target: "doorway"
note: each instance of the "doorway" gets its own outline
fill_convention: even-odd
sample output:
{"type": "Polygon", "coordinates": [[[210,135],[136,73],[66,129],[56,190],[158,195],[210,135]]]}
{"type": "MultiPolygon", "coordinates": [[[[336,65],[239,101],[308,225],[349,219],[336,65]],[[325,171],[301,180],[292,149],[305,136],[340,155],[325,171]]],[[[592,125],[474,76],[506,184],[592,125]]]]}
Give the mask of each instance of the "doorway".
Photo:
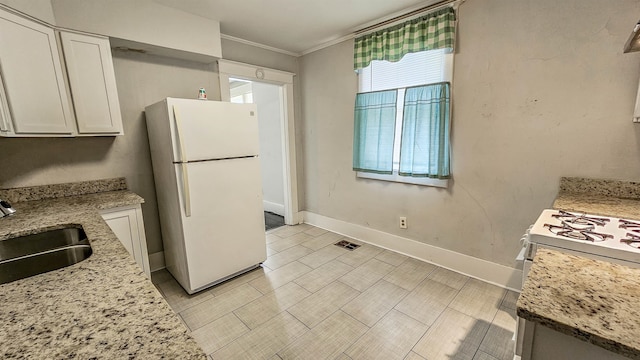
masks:
{"type": "Polygon", "coordinates": [[[265,212],[265,225],[273,227],[284,224],[293,225],[301,222],[298,210],[297,197],[297,179],[295,161],[295,143],[293,121],[293,97],[292,84],[294,74],[275,70],[261,68],[251,65],[222,60],[218,60],[222,101],[227,101],[239,103],[255,103],[258,109],[260,148],[260,158],[262,177],[264,208],[265,212]]]}
{"type": "Polygon", "coordinates": [[[277,85],[257,81],[253,81],[229,77],[230,99],[231,103],[252,103],[256,105],[258,110],[260,152],[259,156],[262,180],[264,214],[265,218],[265,231],[284,225],[285,208],[284,201],[284,179],[281,125],[283,121],[282,106],[283,102],[281,88],[277,85]]]}

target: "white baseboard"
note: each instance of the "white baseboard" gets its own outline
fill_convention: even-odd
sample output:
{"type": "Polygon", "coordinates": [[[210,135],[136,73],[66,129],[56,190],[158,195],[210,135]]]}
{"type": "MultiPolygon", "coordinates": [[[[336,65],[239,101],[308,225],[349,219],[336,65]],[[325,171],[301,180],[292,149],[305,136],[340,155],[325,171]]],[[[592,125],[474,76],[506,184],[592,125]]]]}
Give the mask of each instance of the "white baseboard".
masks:
{"type": "Polygon", "coordinates": [[[498,286],[520,292],[522,284],[522,271],[502,265],[449,250],[437,247],[399,236],[377,230],[335,219],[307,211],[303,211],[304,222],[314,226],[318,227],[393,251],[421,260],[437,265],[498,286]]]}
{"type": "Polygon", "coordinates": [[[264,211],[272,212],[281,216],[284,216],[285,212],[285,208],[283,204],[279,204],[263,200],[263,203],[264,211]]]}
{"type": "Polygon", "coordinates": [[[165,268],[165,265],[164,252],[162,251],[154,253],[150,254],[149,255],[149,263],[150,271],[153,272],[165,268]]]}

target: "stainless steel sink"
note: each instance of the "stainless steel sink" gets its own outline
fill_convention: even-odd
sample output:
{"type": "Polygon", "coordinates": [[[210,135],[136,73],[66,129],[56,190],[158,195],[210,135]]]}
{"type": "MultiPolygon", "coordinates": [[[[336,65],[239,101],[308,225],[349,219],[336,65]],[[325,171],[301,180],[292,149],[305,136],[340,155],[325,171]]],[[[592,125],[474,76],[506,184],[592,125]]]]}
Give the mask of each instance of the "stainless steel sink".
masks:
{"type": "Polygon", "coordinates": [[[0,284],[6,283],[58,269],[75,264],[84,260],[92,254],[92,250],[84,232],[81,228],[64,228],[0,241],[0,284]]]}

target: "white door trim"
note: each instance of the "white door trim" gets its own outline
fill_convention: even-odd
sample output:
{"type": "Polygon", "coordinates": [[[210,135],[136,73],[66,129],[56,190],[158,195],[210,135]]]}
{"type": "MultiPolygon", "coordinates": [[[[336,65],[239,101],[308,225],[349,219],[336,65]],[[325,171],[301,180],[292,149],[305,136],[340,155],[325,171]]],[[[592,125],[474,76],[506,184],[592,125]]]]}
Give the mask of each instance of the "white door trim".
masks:
{"type": "Polygon", "coordinates": [[[254,81],[263,82],[280,86],[283,103],[283,120],[281,124],[281,131],[283,142],[282,149],[284,162],[283,167],[285,214],[285,223],[289,225],[299,224],[303,220],[299,213],[298,202],[297,175],[296,162],[294,116],[294,105],[293,82],[294,73],[261,67],[254,65],[219,59],[218,61],[219,81],[222,101],[230,101],[229,77],[232,77],[254,81]]]}

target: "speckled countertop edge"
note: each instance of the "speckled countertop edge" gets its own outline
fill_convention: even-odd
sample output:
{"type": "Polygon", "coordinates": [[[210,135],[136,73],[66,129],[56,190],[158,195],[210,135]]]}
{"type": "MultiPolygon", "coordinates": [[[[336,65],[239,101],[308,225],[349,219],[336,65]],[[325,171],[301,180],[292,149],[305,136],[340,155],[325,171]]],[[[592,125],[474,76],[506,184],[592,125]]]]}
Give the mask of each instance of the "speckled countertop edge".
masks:
{"type": "Polygon", "coordinates": [[[18,213],[11,217],[0,219],[0,240],[62,227],[67,225],[80,226],[86,231],[94,253],[87,259],[75,265],[0,286],[0,358],[32,359],[37,358],[161,358],[206,359],[205,355],[185,327],[115,236],[97,210],[142,203],[143,199],[128,190],[121,190],[37,201],[18,202],[13,204],[18,213]]]}
{"type": "Polygon", "coordinates": [[[4,189],[0,189],[0,198],[11,203],[29,201],[58,198],[105,192],[124,190],[128,190],[125,178],[116,178],[86,181],[70,183],[43,185],[4,189]]]}
{"type": "Polygon", "coordinates": [[[640,331],[640,306],[640,287],[637,279],[640,278],[640,270],[606,262],[589,259],[548,249],[539,249],[534,262],[517,303],[517,312],[518,316],[630,358],[640,359],[640,339],[637,335],[640,331]]]}
{"type": "Polygon", "coordinates": [[[582,193],[578,193],[560,192],[553,203],[553,208],[562,210],[582,212],[594,215],[599,215],[630,219],[635,219],[640,220],[640,200],[619,198],[600,195],[593,195],[582,193]]]}
{"type": "MultiPolygon", "coordinates": [[[[620,341],[620,333],[607,331],[607,324],[614,320],[619,326],[620,332],[624,334],[634,334],[640,331],[637,321],[640,317],[626,308],[613,319],[611,313],[599,310],[607,315],[604,324],[582,323],[571,314],[570,305],[592,295],[584,292],[574,292],[572,296],[565,297],[563,301],[544,299],[545,294],[540,290],[546,287],[560,294],[568,288],[561,286],[566,283],[569,277],[573,276],[576,268],[582,271],[600,272],[605,275],[611,275],[611,268],[634,272],[634,277],[625,278],[632,283],[631,289],[640,289],[640,284],[637,280],[640,270],[609,263],[566,254],[547,249],[539,249],[530,272],[517,303],[518,316],[625,356],[640,359],[640,342],[627,339],[620,341]],[[545,256],[562,260],[564,265],[546,272],[547,265],[542,254],[553,254],[545,256]],[[564,317],[557,314],[569,315],[564,317]]],[[[629,219],[640,219],[640,183],[625,181],[576,178],[561,178],[560,190],[552,208],[629,219]]],[[[614,281],[606,284],[592,281],[597,276],[587,276],[579,287],[595,294],[608,294],[620,289],[621,285],[614,281]]],[[[633,303],[625,302],[625,306],[632,307],[640,303],[635,291],[633,303]]]]}
{"type": "Polygon", "coordinates": [[[640,183],[631,181],[603,179],[582,178],[576,177],[562,177],[560,181],[559,190],[560,193],[564,193],[585,194],[593,196],[600,196],[627,199],[633,199],[640,200],[640,183]]]}

